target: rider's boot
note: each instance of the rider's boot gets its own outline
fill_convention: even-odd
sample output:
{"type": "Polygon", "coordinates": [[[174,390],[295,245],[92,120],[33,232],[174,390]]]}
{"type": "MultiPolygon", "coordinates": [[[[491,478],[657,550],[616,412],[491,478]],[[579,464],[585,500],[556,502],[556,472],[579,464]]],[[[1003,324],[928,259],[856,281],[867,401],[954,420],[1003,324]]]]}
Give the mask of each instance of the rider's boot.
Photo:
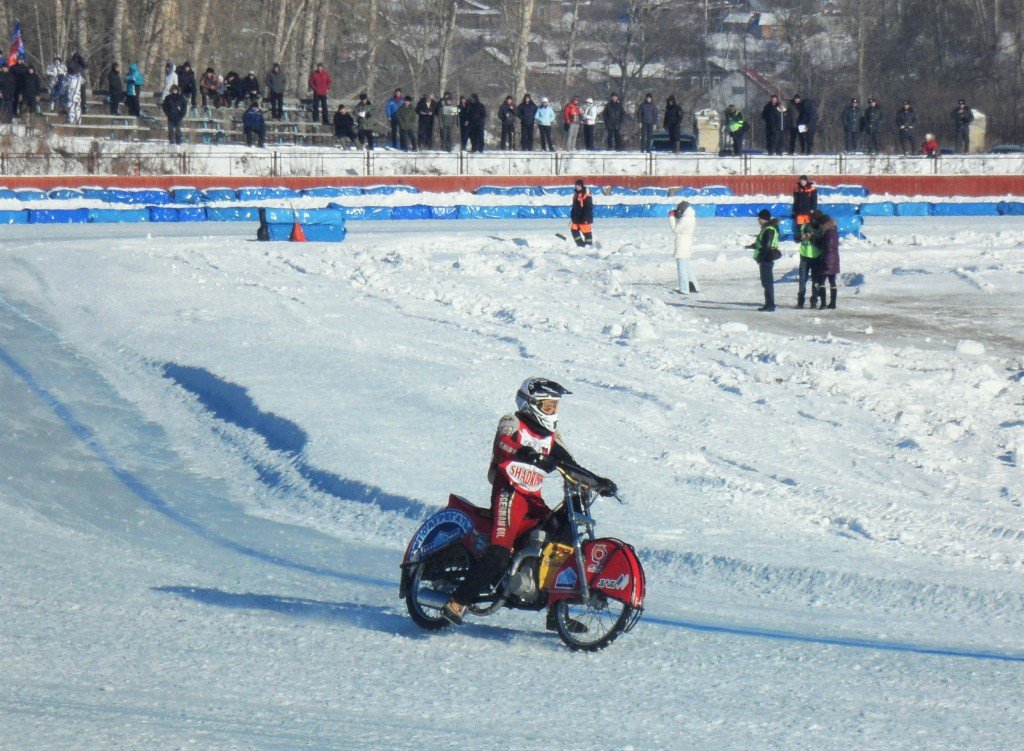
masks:
{"type": "MultiPolygon", "coordinates": [[[[580,634],[587,633],[588,629],[586,625],[572,618],[567,618],[566,627],[570,634],[580,634]]],[[[547,630],[552,631],[557,631],[557,624],[558,622],[556,610],[556,606],[552,605],[548,610],[546,625],[547,630]]]]}

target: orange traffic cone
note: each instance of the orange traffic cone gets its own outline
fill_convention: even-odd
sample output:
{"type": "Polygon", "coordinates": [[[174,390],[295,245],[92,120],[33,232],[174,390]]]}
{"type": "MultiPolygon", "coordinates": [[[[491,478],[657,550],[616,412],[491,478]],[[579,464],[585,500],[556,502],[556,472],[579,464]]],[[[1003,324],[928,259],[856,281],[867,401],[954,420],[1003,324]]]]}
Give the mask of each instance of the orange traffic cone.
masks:
{"type": "Polygon", "coordinates": [[[289,240],[293,242],[308,242],[301,224],[297,221],[294,221],[289,240]]]}

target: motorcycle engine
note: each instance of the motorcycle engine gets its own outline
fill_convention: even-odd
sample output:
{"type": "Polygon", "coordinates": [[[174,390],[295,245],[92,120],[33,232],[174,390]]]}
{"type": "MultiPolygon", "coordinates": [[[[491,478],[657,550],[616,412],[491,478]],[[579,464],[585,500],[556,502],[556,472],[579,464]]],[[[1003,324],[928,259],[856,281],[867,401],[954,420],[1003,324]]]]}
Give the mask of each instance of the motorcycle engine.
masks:
{"type": "Polygon", "coordinates": [[[509,582],[509,592],[525,603],[531,602],[538,593],[537,583],[538,575],[538,561],[534,557],[523,562],[519,569],[511,578],[509,582]]]}

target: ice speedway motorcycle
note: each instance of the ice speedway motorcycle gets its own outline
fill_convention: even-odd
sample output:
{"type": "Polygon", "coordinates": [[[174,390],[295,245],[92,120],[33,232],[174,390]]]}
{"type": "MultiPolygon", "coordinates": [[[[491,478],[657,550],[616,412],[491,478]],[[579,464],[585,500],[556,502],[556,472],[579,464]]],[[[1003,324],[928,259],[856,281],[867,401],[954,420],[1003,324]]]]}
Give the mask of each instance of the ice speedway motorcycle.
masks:
{"type": "MultiPolygon", "coordinates": [[[[564,643],[573,650],[597,651],[609,645],[619,634],[630,631],[642,615],[646,578],[634,548],[621,540],[595,537],[591,508],[597,496],[598,477],[576,465],[555,465],[564,482],[563,500],[541,525],[523,534],[516,542],[510,565],[501,580],[467,607],[467,613],[486,617],[505,607],[538,611],[555,606],[557,632],[564,643]]],[[[440,630],[450,626],[441,610],[471,566],[489,544],[492,510],[478,507],[452,493],[446,508],[434,514],[421,526],[408,545],[401,567],[400,597],[404,597],[410,617],[423,629],[440,630]]]]}

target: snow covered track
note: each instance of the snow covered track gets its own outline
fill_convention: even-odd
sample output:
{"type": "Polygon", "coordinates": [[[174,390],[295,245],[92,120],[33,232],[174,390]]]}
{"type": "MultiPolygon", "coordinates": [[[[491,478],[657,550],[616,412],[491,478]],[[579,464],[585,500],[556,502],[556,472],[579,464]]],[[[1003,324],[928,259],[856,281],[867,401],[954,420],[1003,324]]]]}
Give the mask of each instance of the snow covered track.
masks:
{"type": "MultiPolygon", "coordinates": [[[[355,230],[343,247],[266,248],[225,227],[212,234],[176,228],[142,242],[126,228],[64,228],[35,236],[12,229],[0,255],[0,398],[7,428],[0,436],[0,526],[4,531],[0,570],[0,745],[15,748],[121,747],[312,748],[542,748],[567,718],[600,717],[563,740],[574,748],[1016,749],[1024,727],[1019,695],[1024,627],[1021,470],[1024,459],[1020,301],[1024,296],[1024,223],[1009,218],[962,223],[934,219],[869,223],[866,240],[844,244],[840,311],[754,313],[757,291],[742,220],[709,220],[699,225],[697,267],[705,293],[686,302],[669,292],[672,271],[660,222],[599,225],[601,249],[584,253],[554,240],[555,224],[482,223],[438,233],[412,223],[355,230]],[[398,559],[421,510],[441,505],[450,490],[481,500],[492,426],[518,379],[536,371],[574,385],[562,419],[579,459],[616,477],[632,504],[597,507],[600,532],[636,541],[650,578],[649,611],[634,632],[597,656],[570,655],[533,615],[509,613],[449,634],[424,636],[403,616],[395,592],[398,559]],[[504,695],[551,697],[497,708],[486,676],[501,673],[504,695]]],[[[780,301],[795,285],[779,283],[780,301]]]]}

